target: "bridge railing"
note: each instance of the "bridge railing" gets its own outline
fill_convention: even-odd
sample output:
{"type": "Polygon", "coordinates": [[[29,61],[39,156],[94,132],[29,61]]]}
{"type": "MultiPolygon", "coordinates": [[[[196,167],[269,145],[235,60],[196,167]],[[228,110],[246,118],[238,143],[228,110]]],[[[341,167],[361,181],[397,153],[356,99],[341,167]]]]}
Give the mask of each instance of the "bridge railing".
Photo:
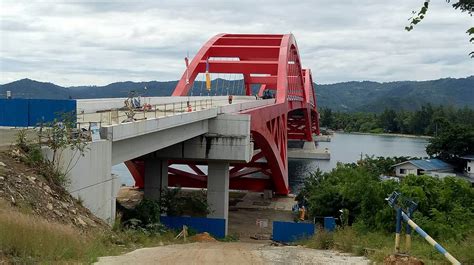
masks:
{"type": "Polygon", "coordinates": [[[145,104],[140,108],[129,109],[125,107],[121,108],[117,108],[87,113],[83,111],[79,111],[77,115],[77,123],[79,128],[83,128],[89,130],[92,123],[96,123],[99,127],[106,126],[115,125],[128,122],[135,122],[143,120],[164,117],[176,115],[190,112],[206,110],[218,106],[219,101],[225,101],[221,100],[217,101],[210,98],[209,99],[193,100],[183,101],[170,103],[154,104],[155,105],[145,104]]]}

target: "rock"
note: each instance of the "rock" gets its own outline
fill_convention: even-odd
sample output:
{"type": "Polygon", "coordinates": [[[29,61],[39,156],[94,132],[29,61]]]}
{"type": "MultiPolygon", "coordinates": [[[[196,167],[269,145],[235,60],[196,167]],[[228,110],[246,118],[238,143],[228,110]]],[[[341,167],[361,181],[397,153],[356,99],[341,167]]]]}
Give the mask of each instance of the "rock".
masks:
{"type": "Polygon", "coordinates": [[[94,221],[89,218],[85,216],[83,216],[85,222],[90,226],[95,227],[97,226],[94,221]]]}
{"type": "Polygon", "coordinates": [[[35,183],[36,177],[29,176],[27,177],[30,182],[35,183]]]}
{"type": "Polygon", "coordinates": [[[63,215],[60,211],[56,210],[53,211],[53,212],[60,217],[63,217],[63,215]]]}
{"type": "Polygon", "coordinates": [[[3,181],[5,178],[1,176],[0,177],[0,181],[3,181]]]}
{"type": "Polygon", "coordinates": [[[49,186],[45,184],[43,187],[44,190],[48,193],[52,193],[52,191],[50,187],[49,186]]]}
{"type": "Polygon", "coordinates": [[[68,209],[69,205],[69,204],[64,202],[60,202],[62,207],[65,209],[68,209]]]}
{"type": "Polygon", "coordinates": [[[74,214],[77,214],[77,211],[74,209],[70,209],[70,212],[74,214]]]}
{"type": "Polygon", "coordinates": [[[87,226],[87,223],[84,221],[79,217],[78,217],[74,220],[76,220],[76,222],[82,226],[85,226],[83,227],[87,226]]]}
{"type": "Polygon", "coordinates": [[[0,161],[0,166],[5,167],[6,167],[6,164],[0,161]]]}
{"type": "Polygon", "coordinates": [[[46,207],[47,207],[48,210],[53,210],[53,205],[50,203],[48,203],[46,207]]]}
{"type": "Polygon", "coordinates": [[[11,196],[12,205],[13,203],[15,206],[16,202],[13,196],[11,196]]]}

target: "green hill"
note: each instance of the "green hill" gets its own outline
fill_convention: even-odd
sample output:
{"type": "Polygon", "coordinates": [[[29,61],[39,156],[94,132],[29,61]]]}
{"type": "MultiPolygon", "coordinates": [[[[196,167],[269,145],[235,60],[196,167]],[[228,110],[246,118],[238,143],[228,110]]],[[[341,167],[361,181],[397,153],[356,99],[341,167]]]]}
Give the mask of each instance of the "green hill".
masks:
{"type": "Polygon", "coordinates": [[[323,107],[328,107],[337,111],[361,111],[378,112],[382,111],[386,108],[412,110],[417,109],[422,105],[428,103],[436,105],[454,106],[459,108],[466,106],[470,108],[474,108],[474,75],[466,78],[449,78],[426,81],[402,81],[382,83],[366,81],[360,82],[349,82],[324,85],[316,85],[316,89],[318,98],[318,106],[323,107]]]}
{"type": "MultiPolygon", "coordinates": [[[[439,105],[451,106],[461,108],[466,106],[474,109],[474,76],[463,78],[448,78],[426,81],[400,81],[383,83],[367,81],[338,83],[334,84],[315,85],[317,94],[319,107],[328,107],[336,111],[348,111],[379,112],[387,108],[412,110],[417,109],[422,105],[428,103],[439,105]]],[[[5,97],[7,90],[12,91],[13,97],[20,98],[36,98],[65,99],[70,97],[74,99],[127,97],[128,93],[133,90],[148,96],[170,96],[178,81],[120,82],[114,83],[104,86],[89,86],[63,87],[50,83],[40,82],[28,79],[23,79],[0,86],[0,97],[5,97]]],[[[194,95],[198,95],[201,82],[196,82],[195,86],[194,95]]],[[[226,83],[229,87],[233,87],[231,80],[226,83]]]]}

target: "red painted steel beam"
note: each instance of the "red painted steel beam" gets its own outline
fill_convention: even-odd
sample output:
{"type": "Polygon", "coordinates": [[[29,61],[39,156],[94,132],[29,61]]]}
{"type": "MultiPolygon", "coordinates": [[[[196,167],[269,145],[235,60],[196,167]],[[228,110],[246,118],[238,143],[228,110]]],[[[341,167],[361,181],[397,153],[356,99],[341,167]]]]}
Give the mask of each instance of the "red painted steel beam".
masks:
{"type": "MultiPolygon", "coordinates": [[[[230,182],[229,189],[238,190],[262,191],[265,189],[273,189],[272,182],[268,179],[246,178],[239,178],[230,182]]],[[[200,181],[195,179],[183,177],[182,176],[170,174],[168,180],[169,186],[174,187],[180,187],[203,188],[207,188],[207,181],[200,181]]]]}
{"type": "MultiPolygon", "coordinates": [[[[211,60],[209,63],[209,73],[232,73],[255,74],[270,74],[275,75],[277,72],[278,62],[274,61],[224,61],[211,60]]],[[[197,72],[205,72],[206,66],[206,61],[202,60],[197,67],[197,72]]]]}
{"type": "Polygon", "coordinates": [[[275,76],[250,76],[249,81],[252,84],[264,84],[268,86],[276,86],[277,84],[277,77],[275,76]]]}
{"type": "Polygon", "coordinates": [[[262,169],[260,168],[255,168],[249,167],[245,169],[231,174],[230,178],[232,179],[237,178],[244,176],[250,175],[254,173],[256,173],[262,171],[262,169]]]}
{"type": "Polygon", "coordinates": [[[225,37],[225,36],[220,38],[214,43],[217,45],[243,45],[264,46],[280,46],[282,39],[282,37],[225,37]]]}
{"type": "Polygon", "coordinates": [[[208,53],[214,57],[236,57],[242,60],[254,60],[258,59],[277,60],[278,58],[280,47],[276,46],[263,46],[241,45],[214,45],[209,48],[208,53]]]}

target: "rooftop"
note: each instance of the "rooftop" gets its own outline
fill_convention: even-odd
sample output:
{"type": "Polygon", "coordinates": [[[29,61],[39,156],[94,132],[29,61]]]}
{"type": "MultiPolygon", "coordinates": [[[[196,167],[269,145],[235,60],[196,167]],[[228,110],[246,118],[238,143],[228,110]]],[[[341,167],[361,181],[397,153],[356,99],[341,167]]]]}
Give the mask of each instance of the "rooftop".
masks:
{"type": "Polygon", "coordinates": [[[467,155],[460,157],[463,159],[470,160],[474,160],[474,154],[469,154],[471,155],[467,155]]]}
{"type": "Polygon", "coordinates": [[[454,167],[449,164],[439,159],[425,159],[421,160],[411,160],[407,161],[397,164],[393,165],[393,167],[408,163],[410,163],[415,166],[421,169],[426,171],[445,170],[451,169],[454,167]]]}

